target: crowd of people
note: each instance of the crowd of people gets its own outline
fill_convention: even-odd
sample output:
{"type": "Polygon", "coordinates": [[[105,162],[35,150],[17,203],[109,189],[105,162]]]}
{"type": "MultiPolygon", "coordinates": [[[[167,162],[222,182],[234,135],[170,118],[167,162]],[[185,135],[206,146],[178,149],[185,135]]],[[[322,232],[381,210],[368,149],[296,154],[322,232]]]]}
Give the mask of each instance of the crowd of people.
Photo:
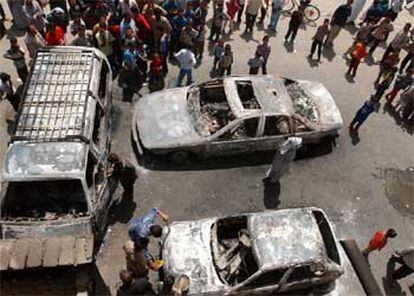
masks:
{"type": "MultiPolygon", "coordinates": [[[[263,74],[267,74],[267,62],[271,55],[269,36],[277,31],[281,12],[288,0],[213,0],[210,33],[207,38],[207,16],[209,12],[209,0],[180,1],[176,0],[83,0],[53,1],[25,0],[22,9],[27,23],[25,42],[30,60],[34,57],[38,48],[45,46],[93,46],[99,49],[106,55],[123,93],[123,99],[130,102],[135,94],[144,86],[148,86],[150,91],[162,90],[165,86],[164,78],[170,63],[176,63],[180,69],[175,86],[181,86],[185,77],[187,86],[194,82],[193,73],[195,66],[202,61],[206,39],[211,47],[214,58],[213,67],[216,76],[231,75],[235,57],[230,44],[225,44],[223,37],[231,35],[236,22],[240,25],[244,11],[245,17],[245,27],[244,34],[252,34],[256,20],[259,14],[258,25],[263,25],[269,9],[270,15],[267,28],[269,33],[257,47],[253,55],[247,62],[250,75],[258,74],[261,68],[263,74]],[[47,13],[45,6],[49,1],[50,9],[47,13]]],[[[312,39],[308,58],[313,60],[316,52],[319,63],[324,49],[331,47],[343,28],[360,20],[358,29],[353,42],[344,55],[349,64],[346,75],[353,80],[362,61],[371,59],[375,62],[373,55],[379,45],[387,41],[394,28],[393,22],[397,19],[404,2],[400,0],[375,0],[359,19],[364,0],[348,0],[334,11],[331,18],[323,20],[312,39]]],[[[393,36],[379,63],[379,73],[374,84],[376,91],[357,113],[350,125],[351,133],[357,132],[360,125],[374,110],[384,93],[389,107],[394,108],[396,113],[405,121],[412,122],[414,118],[414,90],[412,77],[414,70],[414,28],[407,22],[402,31],[393,36]],[[400,99],[395,100],[397,93],[401,93],[400,99]],[[390,91],[386,93],[394,80],[394,84],[390,91]],[[404,50],[406,55],[402,57],[404,50]]],[[[12,60],[22,82],[26,81],[28,74],[27,56],[15,37],[10,37],[10,47],[3,57],[12,60]]],[[[291,15],[285,37],[285,43],[294,43],[297,34],[304,21],[306,8],[311,0],[300,0],[300,4],[291,15]]],[[[0,88],[14,106],[18,107],[18,97],[13,91],[7,73],[3,73],[0,88]]],[[[3,24],[8,18],[0,7],[1,20],[0,33],[4,35],[6,31],[3,24]]]]}

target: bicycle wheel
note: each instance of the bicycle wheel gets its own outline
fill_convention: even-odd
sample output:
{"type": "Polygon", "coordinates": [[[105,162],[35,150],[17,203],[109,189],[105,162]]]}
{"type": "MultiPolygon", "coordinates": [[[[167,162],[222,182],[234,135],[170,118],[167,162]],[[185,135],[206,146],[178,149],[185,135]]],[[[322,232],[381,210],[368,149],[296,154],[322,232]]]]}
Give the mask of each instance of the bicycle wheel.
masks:
{"type": "Polygon", "coordinates": [[[321,14],[319,9],[315,6],[311,4],[310,4],[305,8],[304,12],[305,18],[310,21],[315,21],[320,18],[320,16],[321,14]]]}
{"type": "Polygon", "coordinates": [[[285,1],[288,2],[284,5],[283,6],[281,11],[282,13],[291,12],[295,6],[294,0],[289,0],[291,1],[285,1]]]}

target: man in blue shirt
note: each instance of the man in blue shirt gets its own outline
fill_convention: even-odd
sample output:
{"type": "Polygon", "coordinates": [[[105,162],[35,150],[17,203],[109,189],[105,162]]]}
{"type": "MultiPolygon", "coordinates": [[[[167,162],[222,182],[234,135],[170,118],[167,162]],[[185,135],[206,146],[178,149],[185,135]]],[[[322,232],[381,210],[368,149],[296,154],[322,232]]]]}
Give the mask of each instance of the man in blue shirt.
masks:
{"type": "MultiPolygon", "coordinates": [[[[150,211],[150,212],[142,216],[135,218],[131,221],[129,226],[128,233],[130,238],[133,242],[140,241],[148,241],[150,236],[153,236],[157,238],[161,237],[162,233],[162,227],[154,223],[158,215],[163,221],[168,222],[169,216],[159,209],[154,207],[150,211]]],[[[144,251],[144,256],[148,259],[152,258],[145,246],[144,251]]]]}
{"type": "Polygon", "coordinates": [[[363,123],[369,116],[369,115],[373,113],[375,109],[375,104],[376,104],[375,100],[375,96],[371,96],[371,99],[364,102],[363,106],[358,110],[354,117],[354,118],[350,124],[349,129],[350,132],[357,132],[359,128],[363,123]]]}

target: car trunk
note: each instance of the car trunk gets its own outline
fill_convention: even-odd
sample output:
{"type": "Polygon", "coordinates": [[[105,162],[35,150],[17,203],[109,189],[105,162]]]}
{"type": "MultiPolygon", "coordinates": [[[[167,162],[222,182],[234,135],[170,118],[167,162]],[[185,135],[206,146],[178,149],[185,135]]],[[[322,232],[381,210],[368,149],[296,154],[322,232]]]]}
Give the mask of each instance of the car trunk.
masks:
{"type": "Polygon", "coordinates": [[[89,217],[84,217],[76,219],[62,219],[55,221],[50,221],[46,220],[33,222],[29,221],[10,221],[4,220],[0,222],[1,231],[0,250],[0,270],[6,270],[10,269],[14,270],[38,267],[50,267],[66,265],[77,265],[92,262],[93,256],[94,238],[91,225],[91,221],[89,217]]]}

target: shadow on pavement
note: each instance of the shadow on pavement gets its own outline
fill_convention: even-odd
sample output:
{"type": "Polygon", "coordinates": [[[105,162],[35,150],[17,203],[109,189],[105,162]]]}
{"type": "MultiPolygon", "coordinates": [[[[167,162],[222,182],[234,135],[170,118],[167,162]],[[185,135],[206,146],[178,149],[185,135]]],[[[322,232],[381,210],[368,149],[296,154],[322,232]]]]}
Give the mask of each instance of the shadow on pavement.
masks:
{"type": "Polygon", "coordinates": [[[319,66],[319,62],[316,60],[315,60],[308,56],[307,58],[306,58],[311,68],[317,67],[319,66]]]}
{"type": "Polygon", "coordinates": [[[358,131],[353,131],[355,132],[349,132],[349,135],[351,139],[351,143],[354,145],[357,145],[360,141],[359,135],[358,131]]]}
{"type": "Polygon", "coordinates": [[[395,281],[392,285],[386,278],[387,277],[383,277],[382,280],[384,290],[386,295],[390,295],[397,296],[402,295],[400,296],[405,296],[406,294],[402,289],[402,287],[396,282],[395,281]]]}
{"type": "Polygon", "coordinates": [[[112,225],[117,222],[119,222],[123,224],[127,224],[133,216],[135,210],[137,206],[136,202],[132,199],[127,197],[122,197],[121,202],[112,209],[108,220],[108,225],[112,225]]]}
{"type": "Polygon", "coordinates": [[[391,104],[391,103],[388,102],[384,104],[383,109],[383,113],[386,113],[392,117],[397,125],[399,126],[405,131],[409,134],[412,135],[414,134],[414,124],[408,120],[404,120],[391,104]]]}
{"type": "Polygon", "coordinates": [[[279,199],[281,187],[279,181],[275,182],[277,183],[265,182],[264,183],[264,204],[267,210],[268,209],[277,209],[280,203],[280,199],[279,199]]]}
{"type": "Polygon", "coordinates": [[[294,50],[294,44],[291,42],[284,42],[284,46],[287,52],[292,53],[294,50]]]}
{"type": "Polygon", "coordinates": [[[323,57],[324,57],[330,62],[332,62],[336,55],[336,53],[333,47],[329,46],[324,46],[323,49],[322,53],[323,57]]]}
{"type": "MultiPolygon", "coordinates": [[[[208,170],[223,169],[270,164],[273,161],[274,151],[259,151],[246,154],[241,154],[230,156],[225,156],[204,158],[193,156],[188,157],[185,162],[180,164],[174,163],[166,156],[151,155],[147,153],[141,156],[137,151],[135,143],[133,143],[134,151],[139,165],[151,170],[170,170],[174,171],[197,170],[208,170]]],[[[319,157],[331,153],[333,149],[335,142],[330,139],[316,145],[308,145],[301,148],[297,151],[295,160],[319,157]]]]}

